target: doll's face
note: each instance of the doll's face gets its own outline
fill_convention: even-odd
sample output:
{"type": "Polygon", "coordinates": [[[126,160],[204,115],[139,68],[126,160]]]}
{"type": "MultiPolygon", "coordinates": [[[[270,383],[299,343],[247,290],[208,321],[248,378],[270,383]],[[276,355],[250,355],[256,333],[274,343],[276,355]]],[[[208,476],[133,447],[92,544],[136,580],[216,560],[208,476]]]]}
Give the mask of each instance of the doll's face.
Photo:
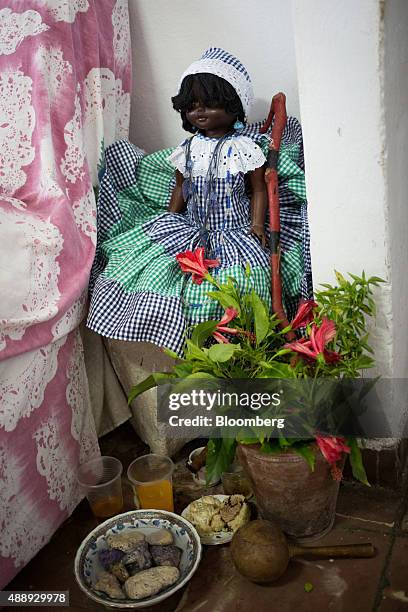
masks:
{"type": "Polygon", "coordinates": [[[190,110],[186,112],[186,118],[192,125],[210,137],[221,137],[231,130],[236,117],[230,113],[227,113],[223,108],[214,108],[208,107],[199,101],[195,102],[190,110]]]}

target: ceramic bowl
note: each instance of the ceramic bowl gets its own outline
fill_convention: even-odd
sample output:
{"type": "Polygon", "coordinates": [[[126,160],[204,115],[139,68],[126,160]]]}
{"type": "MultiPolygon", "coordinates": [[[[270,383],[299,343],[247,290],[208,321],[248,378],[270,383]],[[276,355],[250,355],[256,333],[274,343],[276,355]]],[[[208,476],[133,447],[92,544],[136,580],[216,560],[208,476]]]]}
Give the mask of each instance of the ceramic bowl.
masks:
{"type": "Polygon", "coordinates": [[[75,558],[74,567],[75,576],[79,586],[91,600],[110,608],[135,609],[142,608],[156,604],[166,599],[186,584],[196,571],[200,561],[202,549],[199,536],[193,525],[180,516],[173,513],[161,510],[136,510],[121,514],[107,520],[89,533],[79,547],[75,558]],[[93,589],[93,585],[102,569],[98,556],[99,551],[108,548],[105,538],[106,535],[136,529],[147,535],[160,528],[170,530],[173,535],[175,545],[182,549],[181,559],[179,564],[180,576],[176,583],[157,594],[142,600],[120,599],[113,599],[101,592],[93,589]]]}

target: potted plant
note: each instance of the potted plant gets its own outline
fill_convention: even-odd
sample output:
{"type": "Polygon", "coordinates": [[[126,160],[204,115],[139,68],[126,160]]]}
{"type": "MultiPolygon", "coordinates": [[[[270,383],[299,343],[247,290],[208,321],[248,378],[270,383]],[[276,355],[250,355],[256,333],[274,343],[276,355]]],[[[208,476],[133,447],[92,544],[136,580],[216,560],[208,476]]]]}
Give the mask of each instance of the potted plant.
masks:
{"type": "MultiPolygon", "coordinates": [[[[367,339],[366,320],[376,312],[371,290],[381,282],[380,278],[350,275],[350,281],[337,272],[337,285],[324,284],[313,300],[302,303],[295,317],[287,328],[282,329],[276,316],[269,313],[266,305],[251,286],[251,270],[247,267],[248,289],[242,293],[233,278],[222,284],[218,283],[207,270],[216,263],[205,260],[203,248],[176,256],[183,272],[192,274],[196,283],[207,281],[213,287],[208,295],[224,308],[224,316],[218,321],[207,321],[194,326],[186,340],[185,355],[181,358],[169,351],[165,351],[177,360],[171,373],[155,373],[132,389],[128,400],[168,378],[231,379],[260,379],[311,380],[313,389],[318,380],[356,378],[374,363],[367,339]],[[286,340],[289,331],[296,331],[298,337],[291,341],[286,340]]],[[[309,437],[269,437],[255,428],[251,435],[209,439],[206,464],[208,481],[216,480],[232,461],[236,451],[251,480],[259,508],[264,518],[274,518],[288,534],[301,538],[318,538],[332,527],[338,490],[345,458],[349,458],[354,477],[368,485],[356,437],[324,436],[319,430],[311,431],[309,437]]]]}

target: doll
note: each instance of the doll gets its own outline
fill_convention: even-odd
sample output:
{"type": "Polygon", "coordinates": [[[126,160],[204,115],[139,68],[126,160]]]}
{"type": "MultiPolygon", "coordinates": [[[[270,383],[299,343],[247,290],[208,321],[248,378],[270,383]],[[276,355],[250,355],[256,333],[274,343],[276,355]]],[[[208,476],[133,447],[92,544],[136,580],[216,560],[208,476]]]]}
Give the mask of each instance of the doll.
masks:
{"type": "MultiPolygon", "coordinates": [[[[251,191],[251,222],[250,233],[259,239],[264,248],[266,243],[265,230],[265,215],[267,203],[264,176],[265,157],[260,149],[246,136],[241,135],[245,119],[242,101],[232,85],[221,76],[205,72],[190,74],[188,69],[182,81],[179,94],[172,99],[173,107],[181,114],[184,129],[198,136],[184,142],[169,158],[176,168],[176,185],[170,201],[169,211],[179,213],[187,208],[189,218],[199,220],[201,233],[219,229],[220,214],[230,218],[230,227],[242,227],[248,224],[248,197],[245,192],[244,177],[249,175],[251,191]],[[212,214],[212,209],[217,211],[217,219],[212,214]]],[[[211,62],[209,68],[202,62],[201,70],[212,69],[211,62]]],[[[218,74],[223,74],[222,67],[217,67],[218,74]]],[[[249,87],[244,78],[243,88],[249,87]]],[[[221,218],[222,227],[227,226],[221,218]]]]}
{"type": "MultiPolygon", "coordinates": [[[[193,134],[168,154],[161,152],[135,160],[140,151],[133,152],[138,182],[134,197],[138,199],[138,206],[129,206],[129,190],[122,198],[121,208],[130,228],[123,232],[122,222],[116,224],[119,234],[103,241],[97,252],[103,273],[97,277],[93,291],[88,323],[91,329],[111,338],[152,342],[182,355],[186,331],[190,326],[205,320],[222,318],[223,310],[219,304],[206,295],[213,287],[206,281],[199,285],[181,271],[176,258],[177,254],[204,246],[206,258],[219,260],[220,265],[210,271],[222,283],[231,275],[246,291],[251,286],[270,305],[270,284],[269,253],[266,247],[265,226],[267,199],[264,177],[265,153],[270,139],[243,125],[253,100],[252,84],[248,73],[240,61],[222,49],[211,47],[185,71],[181,78],[178,93],[172,99],[173,106],[180,115],[184,129],[193,134]],[[171,185],[163,186],[165,166],[173,178],[171,185]],[[167,188],[167,211],[163,211],[163,199],[167,188]],[[250,279],[246,273],[247,263],[251,269],[250,279]],[[130,227],[131,214],[135,224],[130,227]],[[147,187],[143,192],[143,179],[147,187]]],[[[101,182],[101,199],[117,180],[119,164],[113,159],[109,162],[111,178],[106,188],[101,182]]],[[[128,164],[122,163],[120,171],[123,175],[128,164]]],[[[103,239],[103,226],[99,234],[103,239]]]]}

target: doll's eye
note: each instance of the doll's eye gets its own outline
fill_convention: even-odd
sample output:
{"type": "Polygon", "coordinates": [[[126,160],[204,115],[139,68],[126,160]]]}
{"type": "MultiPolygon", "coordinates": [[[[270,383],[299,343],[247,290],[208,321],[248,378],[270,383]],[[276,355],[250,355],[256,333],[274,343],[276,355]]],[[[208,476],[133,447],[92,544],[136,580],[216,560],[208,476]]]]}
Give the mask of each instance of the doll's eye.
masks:
{"type": "Polygon", "coordinates": [[[189,105],[188,110],[190,112],[197,109],[197,108],[204,107],[204,105],[198,101],[194,101],[196,102],[193,102],[189,105]]]}

